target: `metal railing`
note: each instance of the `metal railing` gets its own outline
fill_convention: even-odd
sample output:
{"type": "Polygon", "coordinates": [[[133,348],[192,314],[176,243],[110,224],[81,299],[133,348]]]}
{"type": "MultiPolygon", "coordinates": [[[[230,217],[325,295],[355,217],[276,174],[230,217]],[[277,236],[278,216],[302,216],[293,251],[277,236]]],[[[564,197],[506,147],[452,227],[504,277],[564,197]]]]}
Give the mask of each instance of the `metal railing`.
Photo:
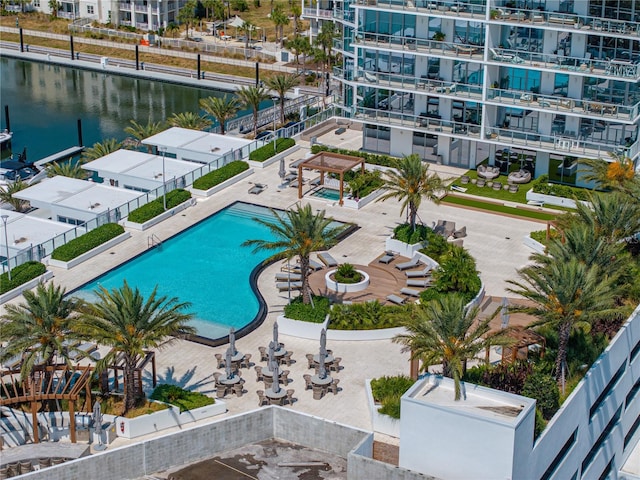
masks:
{"type": "Polygon", "coordinates": [[[422,53],[449,58],[453,57],[471,60],[482,61],[484,57],[484,46],[466,43],[462,43],[421,39],[409,36],[405,36],[384,34],[379,34],[368,32],[359,32],[353,42],[364,46],[380,48],[386,50],[391,49],[395,51],[401,50],[422,53]]]}
{"type": "Polygon", "coordinates": [[[397,10],[416,12],[428,12],[432,14],[478,19],[486,18],[486,0],[472,2],[445,0],[416,0],[409,2],[402,0],[357,0],[356,4],[379,7],[397,10]]]}

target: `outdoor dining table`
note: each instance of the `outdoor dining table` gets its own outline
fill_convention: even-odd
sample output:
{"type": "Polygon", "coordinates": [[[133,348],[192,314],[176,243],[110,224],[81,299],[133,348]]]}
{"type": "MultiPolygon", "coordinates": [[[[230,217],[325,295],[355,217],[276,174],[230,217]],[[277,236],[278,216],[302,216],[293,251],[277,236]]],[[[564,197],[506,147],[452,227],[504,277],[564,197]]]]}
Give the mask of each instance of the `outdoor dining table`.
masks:
{"type": "MultiPolygon", "coordinates": [[[[325,365],[326,364],[331,363],[334,361],[334,357],[331,355],[327,355],[324,360],[325,365]]],[[[320,358],[319,354],[317,354],[313,356],[313,360],[314,362],[319,364],[320,362],[320,358]]]]}
{"type": "MultiPolygon", "coordinates": [[[[262,371],[262,375],[265,377],[273,378],[273,370],[269,370],[268,368],[264,368],[262,371]]],[[[282,374],[282,370],[279,370],[278,378],[281,378],[282,374]]]]}
{"type": "Polygon", "coordinates": [[[231,386],[240,382],[241,378],[239,375],[233,375],[230,377],[225,376],[227,375],[223,375],[218,378],[218,383],[231,386]]]}
{"type": "Polygon", "coordinates": [[[274,392],[272,388],[265,389],[265,395],[269,400],[271,404],[281,405],[283,401],[287,394],[285,389],[280,388],[278,392],[274,392]]]}

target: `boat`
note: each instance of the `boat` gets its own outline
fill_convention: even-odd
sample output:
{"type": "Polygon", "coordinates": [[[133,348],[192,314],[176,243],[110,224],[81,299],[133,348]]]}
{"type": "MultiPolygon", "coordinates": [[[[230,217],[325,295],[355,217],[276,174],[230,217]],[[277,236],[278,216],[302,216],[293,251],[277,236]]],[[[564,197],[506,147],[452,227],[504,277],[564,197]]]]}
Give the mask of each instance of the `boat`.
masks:
{"type": "Polygon", "coordinates": [[[2,158],[11,154],[11,147],[12,133],[6,129],[0,133],[0,150],[2,158]]]}

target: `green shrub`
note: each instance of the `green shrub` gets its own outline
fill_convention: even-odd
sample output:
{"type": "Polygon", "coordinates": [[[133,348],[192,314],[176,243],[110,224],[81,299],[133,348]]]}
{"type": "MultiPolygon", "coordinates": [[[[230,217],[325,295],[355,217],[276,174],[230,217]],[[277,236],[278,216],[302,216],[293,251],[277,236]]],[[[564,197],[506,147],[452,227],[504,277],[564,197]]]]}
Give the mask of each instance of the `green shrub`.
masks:
{"type": "MultiPolygon", "coordinates": [[[[161,195],[160,197],[130,212],[128,217],[128,221],[141,224],[161,214],[165,211],[163,205],[163,199],[161,195]]],[[[169,209],[177,206],[191,198],[191,192],[182,189],[178,189],[167,193],[166,196],[166,207],[169,209]]]]}
{"type": "Polygon", "coordinates": [[[540,372],[535,372],[528,377],[524,383],[521,394],[528,397],[536,400],[536,408],[540,410],[544,419],[549,421],[558,409],[560,404],[560,399],[558,387],[556,382],[552,376],[548,374],[540,372]]]}
{"type": "Polygon", "coordinates": [[[344,179],[348,184],[349,190],[353,197],[359,198],[363,198],[380,188],[385,184],[381,177],[381,172],[377,170],[371,171],[368,170],[363,173],[359,170],[357,171],[349,171],[344,173],[344,179]]]}
{"type": "Polygon", "coordinates": [[[416,225],[415,231],[411,229],[411,224],[403,224],[398,226],[394,229],[394,233],[393,238],[408,244],[413,244],[426,241],[429,237],[429,234],[432,232],[430,228],[420,224],[416,225]]]}
{"type": "Polygon", "coordinates": [[[11,269],[11,280],[8,279],[8,272],[5,272],[0,275],[0,294],[3,294],[45,273],[46,269],[45,265],[39,262],[34,261],[30,261],[11,269]]]}
{"type": "Polygon", "coordinates": [[[582,201],[589,201],[589,191],[583,188],[571,187],[572,186],[549,183],[549,178],[546,174],[541,176],[533,182],[533,192],[548,195],[550,195],[582,201]]]}
{"type": "Polygon", "coordinates": [[[339,283],[351,284],[360,282],[362,279],[362,274],[357,271],[353,265],[348,263],[343,264],[339,265],[334,275],[334,279],[339,283]]]}
{"type": "Polygon", "coordinates": [[[431,288],[427,290],[435,290],[441,293],[452,293],[460,295],[468,302],[472,300],[479,291],[481,287],[481,281],[478,275],[475,259],[462,247],[451,245],[448,253],[441,257],[440,266],[434,271],[432,275],[434,282],[431,288]]]}
{"type": "Polygon", "coordinates": [[[291,303],[285,306],[284,313],[286,318],[314,323],[323,323],[330,310],[330,303],[329,298],[320,296],[313,295],[313,304],[303,304],[301,296],[292,299],[291,303]]]}
{"type": "Polygon", "coordinates": [[[180,408],[180,412],[182,412],[210,405],[215,403],[215,399],[198,392],[187,391],[176,385],[163,384],[155,388],[149,398],[153,400],[159,401],[171,404],[180,408]]]}
{"type": "Polygon", "coordinates": [[[398,327],[404,311],[410,307],[406,306],[382,305],[378,300],[368,302],[349,304],[334,304],[329,314],[330,315],[329,328],[339,330],[368,330],[398,327]]]}
{"type": "Polygon", "coordinates": [[[400,419],[400,397],[416,382],[408,376],[385,376],[371,381],[372,394],[376,402],[383,406],[378,410],[379,413],[388,415],[396,419],[400,419]]]}
{"type": "Polygon", "coordinates": [[[120,225],[115,223],[109,223],[101,226],[80,236],[57,248],[52,253],[51,259],[62,261],[69,261],[116,237],[124,232],[124,228],[120,225]]]}
{"type": "Polygon", "coordinates": [[[432,232],[428,233],[427,243],[426,247],[420,249],[420,252],[428,256],[440,264],[441,259],[448,253],[452,246],[453,245],[449,242],[441,235],[436,234],[432,232]]]}
{"type": "MultiPolygon", "coordinates": [[[[530,237],[534,240],[546,246],[548,246],[549,243],[547,239],[547,230],[541,230],[537,231],[530,232],[530,237]]],[[[550,229],[550,239],[559,238],[560,234],[557,229],[550,229]]]]}
{"type": "Polygon", "coordinates": [[[194,181],[193,188],[201,190],[207,190],[249,169],[249,165],[243,161],[234,161],[218,169],[212,171],[194,181]]]}
{"type": "Polygon", "coordinates": [[[295,144],[295,140],[291,138],[278,138],[276,141],[276,147],[274,152],[273,142],[271,142],[257,149],[250,153],[249,160],[259,162],[263,162],[279,153],[280,153],[294,146],[295,144]]]}
{"type": "Polygon", "coordinates": [[[329,147],[324,145],[313,145],[310,151],[314,154],[325,151],[358,157],[365,159],[365,162],[373,165],[377,165],[389,167],[397,167],[399,159],[397,157],[393,157],[386,155],[379,155],[366,152],[349,150],[345,149],[329,147]]]}

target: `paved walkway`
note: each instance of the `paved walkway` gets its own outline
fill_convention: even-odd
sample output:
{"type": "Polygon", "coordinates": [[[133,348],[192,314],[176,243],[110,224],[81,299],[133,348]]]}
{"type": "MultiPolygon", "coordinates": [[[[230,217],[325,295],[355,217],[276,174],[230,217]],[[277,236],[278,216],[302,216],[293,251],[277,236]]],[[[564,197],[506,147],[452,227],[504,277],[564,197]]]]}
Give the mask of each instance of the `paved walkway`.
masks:
{"type": "MultiPolygon", "coordinates": [[[[318,342],[280,335],[296,362],[289,368],[293,382],[286,387],[295,389],[296,403],[291,408],[365,429],[372,429],[365,394],[365,379],[386,375],[409,374],[408,354],[401,352],[401,347],[389,341],[330,341],[327,347],[334,350],[334,355],[342,357],[343,370],[337,374],[342,390],[337,396],[331,394],[320,400],[313,400],[311,390],[305,391],[302,375],[309,372],[304,354],[318,352],[318,342]]],[[[298,202],[296,188],[279,189],[278,163],[256,172],[243,181],[205,200],[198,200],[196,205],[144,232],[133,232],[129,240],[69,271],[51,267],[55,282],[71,290],[84,284],[99,274],[147,250],[147,239],[151,234],[165,240],[237,200],[286,209],[298,202]],[[260,195],[250,195],[247,190],[253,182],[267,184],[268,188],[260,195]]],[[[500,297],[506,295],[507,279],[516,279],[516,269],[527,263],[531,251],[523,245],[522,238],[531,231],[543,228],[539,223],[424,202],[419,211],[420,220],[428,224],[443,219],[455,221],[457,226],[466,226],[468,234],[463,244],[476,259],[480,273],[488,294],[500,297]]],[[[338,220],[356,222],[360,229],[329,251],[333,257],[344,262],[367,265],[385,250],[385,241],[396,225],[404,221],[398,203],[392,200],[370,204],[357,212],[317,198],[304,198],[316,209],[322,209],[338,220]]],[[[213,348],[185,341],[177,341],[158,352],[156,357],[160,382],[169,382],[213,395],[214,387],[212,374],[215,370],[214,353],[224,353],[226,346],[213,348]]],[[[244,353],[251,353],[253,361],[259,360],[258,347],[267,346],[271,338],[273,322],[282,312],[287,300],[287,292],[280,293],[275,288],[274,275],[281,265],[275,264],[266,269],[257,282],[269,307],[265,323],[252,333],[237,341],[237,348],[244,353]]],[[[227,402],[230,415],[259,407],[256,390],[265,388],[256,382],[255,371],[242,370],[248,392],[242,398],[230,397],[227,402]]],[[[337,143],[356,148],[358,132],[349,131],[343,142],[333,131],[319,138],[322,143],[337,143]]],[[[287,164],[304,156],[309,150],[308,143],[301,142],[303,148],[286,158],[287,164]]],[[[444,167],[442,174],[451,175],[450,168],[444,167]]],[[[127,444],[127,440],[117,439],[116,445],[127,444]]],[[[150,387],[150,378],[146,376],[146,385],[150,387]]]]}

